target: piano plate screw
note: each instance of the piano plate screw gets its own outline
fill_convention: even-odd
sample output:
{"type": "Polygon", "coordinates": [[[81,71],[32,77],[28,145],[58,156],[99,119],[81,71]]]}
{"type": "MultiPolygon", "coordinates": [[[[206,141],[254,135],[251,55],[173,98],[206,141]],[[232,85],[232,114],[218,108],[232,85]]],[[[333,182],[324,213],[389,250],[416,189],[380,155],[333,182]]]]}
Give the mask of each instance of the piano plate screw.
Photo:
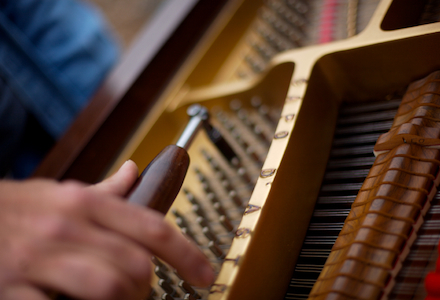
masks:
{"type": "Polygon", "coordinates": [[[263,178],[267,178],[273,176],[275,173],[276,169],[263,169],[260,174],[260,177],[263,178]]]}
{"type": "Polygon", "coordinates": [[[244,213],[245,215],[250,214],[254,212],[260,211],[261,207],[256,205],[248,204],[244,213]]]}
{"type": "Polygon", "coordinates": [[[307,79],[298,79],[300,80],[296,80],[292,81],[291,85],[294,86],[300,86],[306,84],[308,82],[307,79]]]}
{"type": "Polygon", "coordinates": [[[275,139],[281,139],[287,137],[289,133],[288,131],[283,131],[275,133],[274,138],[275,139]]]}
{"type": "Polygon", "coordinates": [[[290,114],[288,115],[287,115],[283,117],[285,121],[285,122],[289,122],[293,120],[295,116],[295,114],[290,114]]]}
{"type": "Polygon", "coordinates": [[[241,228],[237,229],[237,230],[235,234],[237,238],[245,238],[249,236],[251,232],[251,230],[247,228],[241,228]]]}
{"type": "Polygon", "coordinates": [[[241,256],[237,256],[236,258],[225,258],[224,261],[227,262],[227,261],[234,262],[234,265],[237,266],[239,262],[239,261],[241,258],[241,256]]]}
{"type": "Polygon", "coordinates": [[[288,96],[286,100],[286,102],[292,102],[298,100],[302,99],[301,98],[300,96],[288,96]]]}
{"type": "Polygon", "coordinates": [[[217,293],[224,293],[226,291],[227,287],[227,285],[225,284],[213,284],[211,288],[210,294],[217,293]]]}

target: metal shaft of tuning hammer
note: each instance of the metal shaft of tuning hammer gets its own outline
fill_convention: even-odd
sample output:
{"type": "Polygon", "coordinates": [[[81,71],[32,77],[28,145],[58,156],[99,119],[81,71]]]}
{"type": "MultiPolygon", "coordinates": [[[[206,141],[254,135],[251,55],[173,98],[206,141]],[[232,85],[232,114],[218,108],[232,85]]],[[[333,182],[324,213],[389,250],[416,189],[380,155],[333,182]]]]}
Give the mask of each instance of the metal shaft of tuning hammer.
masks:
{"type": "Polygon", "coordinates": [[[181,136],[176,144],[168,146],[146,167],[128,195],[128,202],[143,205],[161,212],[165,214],[172,204],[180,189],[186,174],[189,164],[189,157],[187,151],[199,130],[205,127],[208,121],[209,117],[207,109],[199,105],[194,105],[188,108],[188,113],[191,117],[181,136]]]}
{"type": "Polygon", "coordinates": [[[206,125],[209,121],[209,114],[207,108],[197,104],[188,107],[187,113],[191,118],[179,139],[176,144],[178,146],[186,150],[187,150],[198,132],[202,128],[206,128],[206,125]]]}
{"type": "Polygon", "coordinates": [[[209,121],[210,117],[207,108],[198,104],[194,104],[188,108],[187,113],[191,118],[186,128],[182,134],[180,138],[176,144],[177,145],[187,150],[190,144],[194,138],[199,129],[203,127],[207,134],[210,139],[226,159],[230,162],[232,162],[234,158],[237,158],[237,155],[220,133],[216,128],[211,125],[209,121]]]}

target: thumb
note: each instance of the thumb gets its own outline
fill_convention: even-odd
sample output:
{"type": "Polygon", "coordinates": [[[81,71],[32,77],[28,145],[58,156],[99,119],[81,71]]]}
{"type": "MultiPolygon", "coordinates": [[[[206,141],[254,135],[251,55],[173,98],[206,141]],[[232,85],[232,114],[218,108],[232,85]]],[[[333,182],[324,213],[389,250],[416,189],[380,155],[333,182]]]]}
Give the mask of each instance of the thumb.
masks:
{"type": "Polygon", "coordinates": [[[124,197],[128,192],[135,182],[138,177],[138,168],[134,162],[130,160],[128,160],[121,166],[119,170],[110,177],[97,184],[90,186],[90,188],[95,190],[113,194],[117,196],[124,197]]]}

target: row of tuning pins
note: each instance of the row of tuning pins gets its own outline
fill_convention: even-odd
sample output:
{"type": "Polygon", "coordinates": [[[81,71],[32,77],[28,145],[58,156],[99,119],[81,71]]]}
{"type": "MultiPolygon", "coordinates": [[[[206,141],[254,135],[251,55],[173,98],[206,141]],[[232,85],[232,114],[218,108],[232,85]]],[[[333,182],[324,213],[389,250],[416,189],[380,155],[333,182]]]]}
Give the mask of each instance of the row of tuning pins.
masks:
{"type": "MultiPolygon", "coordinates": [[[[193,169],[203,191],[202,195],[194,195],[187,186],[182,188],[185,197],[192,209],[183,213],[176,209],[170,210],[175,218],[175,222],[181,229],[182,233],[194,242],[208,258],[216,272],[220,271],[221,265],[232,242],[234,234],[244,210],[249,194],[233,185],[219,160],[211,155],[207,150],[201,149],[201,155],[212,170],[215,176],[210,176],[197,168],[193,169]]],[[[164,299],[206,299],[209,293],[207,289],[196,288],[189,285],[180,278],[176,272],[155,258],[155,273],[159,279],[157,284],[164,293],[159,299],[153,294],[149,300],[164,299]]],[[[247,177],[236,175],[243,180],[247,177]]],[[[234,162],[234,166],[239,166],[239,162],[234,162]]]]}
{"type": "Polygon", "coordinates": [[[185,196],[192,206],[193,219],[197,220],[191,224],[188,218],[174,211],[177,223],[185,233],[198,243],[201,248],[208,249],[213,256],[213,263],[222,262],[232,242],[235,230],[240,221],[258,175],[268,150],[275,128],[278,119],[268,107],[262,104],[261,98],[255,97],[251,99],[251,107],[244,107],[239,100],[230,101],[230,111],[214,109],[216,111],[213,117],[217,120],[216,126],[240,158],[229,165],[233,171],[231,176],[231,170],[226,170],[228,165],[221,162],[219,158],[202,148],[201,153],[215,176],[211,177],[205,174],[198,168],[193,169],[203,190],[203,195],[200,199],[184,187],[185,196]]]}
{"type": "MultiPolygon", "coordinates": [[[[238,77],[245,78],[263,71],[274,55],[281,52],[301,47],[343,39],[354,36],[365,28],[369,22],[380,0],[336,0],[332,1],[320,0],[309,1],[301,0],[267,0],[253,23],[252,28],[245,38],[251,50],[243,54],[243,63],[237,73],[238,77]]],[[[430,0],[423,15],[421,23],[429,23],[438,21],[440,15],[439,0],[430,0]]]]}
{"type": "MultiPolygon", "coordinates": [[[[252,33],[247,38],[249,44],[253,50],[244,56],[244,60],[251,73],[258,73],[264,70],[267,64],[273,56],[280,52],[295,48],[302,46],[305,35],[304,31],[307,25],[307,15],[309,8],[306,1],[298,0],[267,0],[264,6],[260,9],[259,14],[253,25],[252,33]]],[[[241,71],[238,76],[246,76],[247,72],[241,71]]]]}
{"type": "MultiPolygon", "coordinates": [[[[226,138],[228,138],[231,144],[236,146],[237,153],[241,154],[242,160],[245,161],[247,166],[253,165],[258,169],[258,173],[264,162],[276,128],[279,119],[280,111],[276,109],[269,109],[267,105],[262,104],[261,98],[256,96],[250,99],[251,106],[246,108],[240,100],[235,99],[230,102],[230,111],[217,110],[215,116],[223,130],[226,138]]],[[[252,180],[251,185],[255,184],[252,180]]]]}
{"type": "Polygon", "coordinates": [[[180,276],[175,270],[171,270],[170,267],[165,264],[156,257],[151,257],[154,264],[154,272],[158,278],[157,284],[162,290],[164,292],[159,295],[158,291],[153,288],[146,300],[194,300],[202,299],[202,295],[199,291],[195,289],[180,276]]]}
{"type": "MultiPolygon", "coordinates": [[[[275,130],[279,117],[280,111],[269,107],[263,103],[260,97],[254,96],[249,102],[248,106],[238,100],[231,101],[228,110],[213,109],[211,122],[237,154],[236,158],[229,162],[216,151],[221,149],[204,148],[198,149],[204,168],[194,167],[189,171],[195,175],[201,188],[197,188],[198,193],[192,192],[193,188],[185,186],[181,189],[190,207],[189,211],[182,212],[176,209],[171,210],[177,224],[185,235],[196,243],[209,259],[215,271],[219,272],[222,264],[229,249],[248,202],[275,130]]],[[[148,300],[168,299],[207,299],[210,290],[192,287],[182,280],[175,271],[155,258],[155,272],[158,278],[157,285],[148,300]]]]}

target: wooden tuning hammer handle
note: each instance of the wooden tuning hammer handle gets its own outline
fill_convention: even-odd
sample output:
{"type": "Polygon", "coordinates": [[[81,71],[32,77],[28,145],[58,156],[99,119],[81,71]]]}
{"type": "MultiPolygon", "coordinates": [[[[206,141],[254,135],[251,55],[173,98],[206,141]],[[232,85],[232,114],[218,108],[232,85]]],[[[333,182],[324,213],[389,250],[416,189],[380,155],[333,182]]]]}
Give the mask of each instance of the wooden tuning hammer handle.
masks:
{"type": "Polygon", "coordinates": [[[128,194],[128,202],[148,207],[165,214],[169,209],[181,188],[184,179],[189,165],[189,156],[186,150],[176,145],[169,145],[156,156],[144,170],[128,194]]]}

